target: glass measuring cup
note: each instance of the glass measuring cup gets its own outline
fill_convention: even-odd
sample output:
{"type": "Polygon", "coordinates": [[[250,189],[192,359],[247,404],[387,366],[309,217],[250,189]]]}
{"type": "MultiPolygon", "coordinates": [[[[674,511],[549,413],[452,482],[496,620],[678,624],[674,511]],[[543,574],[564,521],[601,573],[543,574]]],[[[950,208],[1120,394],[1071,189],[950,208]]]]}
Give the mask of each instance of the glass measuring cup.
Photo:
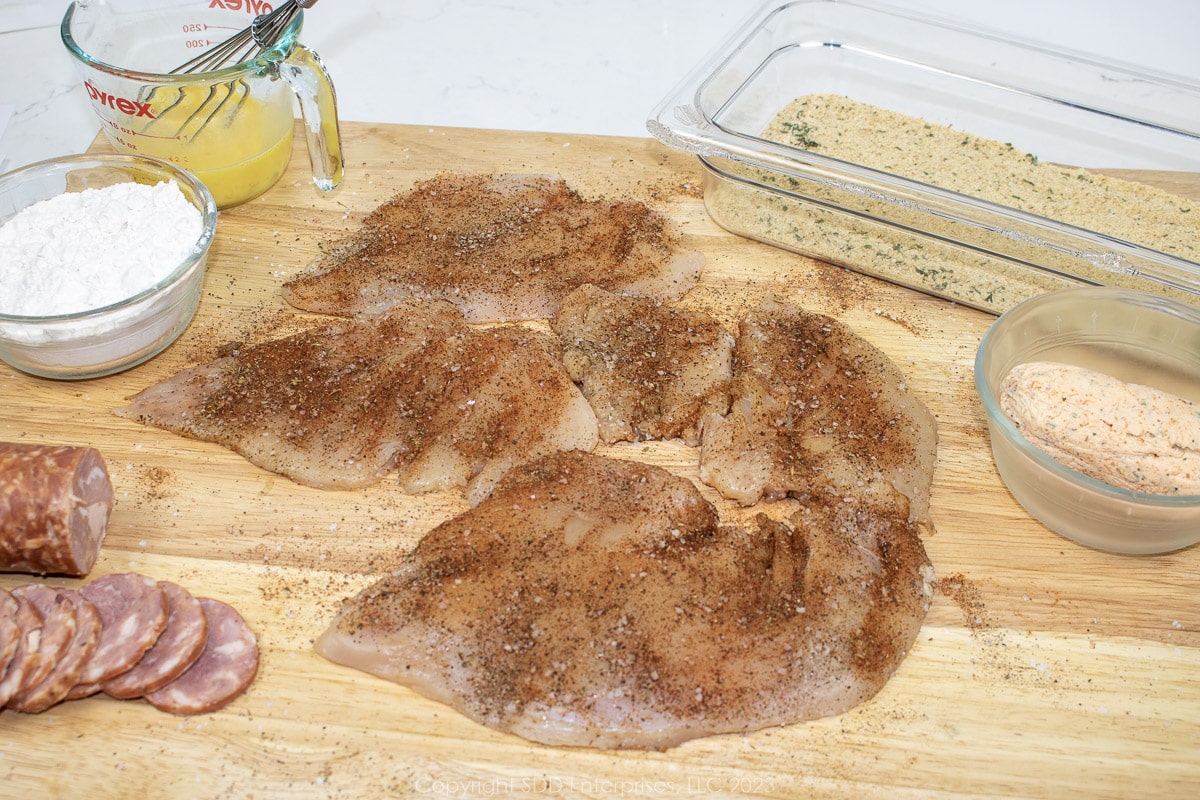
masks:
{"type": "Polygon", "coordinates": [[[326,191],[336,187],[344,174],[334,90],[328,74],[316,54],[298,42],[304,11],[299,11],[275,44],[250,60],[211,71],[170,75],[170,71],[249,26],[256,16],[273,10],[268,0],[76,0],[67,10],[61,25],[62,40],[76,60],[90,102],[110,143],[118,150],[159,157],[189,170],[207,186],[221,209],[256,198],[274,184],[286,169],[292,151],[294,108],[298,100],[315,186],[326,191]]]}

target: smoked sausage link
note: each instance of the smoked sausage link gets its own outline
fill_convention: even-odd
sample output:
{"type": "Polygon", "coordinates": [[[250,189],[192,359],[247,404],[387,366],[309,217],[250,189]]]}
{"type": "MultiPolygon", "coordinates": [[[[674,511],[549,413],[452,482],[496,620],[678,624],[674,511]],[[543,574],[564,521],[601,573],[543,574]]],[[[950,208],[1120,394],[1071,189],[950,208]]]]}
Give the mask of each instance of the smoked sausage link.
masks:
{"type": "Polygon", "coordinates": [[[112,504],[112,486],[105,462],[97,450],[90,447],[39,445],[0,442],[0,571],[84,576],[93,568],[106,530],[112,504]]]}

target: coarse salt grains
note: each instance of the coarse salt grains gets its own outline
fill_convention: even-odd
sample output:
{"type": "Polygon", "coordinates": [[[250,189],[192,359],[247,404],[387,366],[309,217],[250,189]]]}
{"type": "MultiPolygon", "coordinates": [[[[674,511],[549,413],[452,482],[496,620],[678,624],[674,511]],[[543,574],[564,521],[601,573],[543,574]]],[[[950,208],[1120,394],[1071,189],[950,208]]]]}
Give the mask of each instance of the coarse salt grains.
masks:
{"type": "Polygon", "coordinates": [[[64,193],[26,207],[0,227],[0,313],[22,316],[51,316],[91,310],[116,303],[149,288],[171,274],[193,252],[204,228],[201,213],[184,195],[174,180],[151,185],[128,182],[101,188],[64,193]]]}

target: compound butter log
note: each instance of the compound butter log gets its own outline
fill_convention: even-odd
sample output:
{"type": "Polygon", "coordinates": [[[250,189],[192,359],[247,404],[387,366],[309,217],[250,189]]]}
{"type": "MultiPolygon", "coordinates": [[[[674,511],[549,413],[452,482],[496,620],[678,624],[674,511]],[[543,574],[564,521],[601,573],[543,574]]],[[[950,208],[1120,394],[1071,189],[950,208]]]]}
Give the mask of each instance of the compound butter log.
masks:
{"type": "Polygon", "coordinates": [[[0,571],[84,576],[95,564],[107,526],[112,504],[112,486],[105,462],[98,450],[88,447],[36,445],[0,442],[0,571]]]}

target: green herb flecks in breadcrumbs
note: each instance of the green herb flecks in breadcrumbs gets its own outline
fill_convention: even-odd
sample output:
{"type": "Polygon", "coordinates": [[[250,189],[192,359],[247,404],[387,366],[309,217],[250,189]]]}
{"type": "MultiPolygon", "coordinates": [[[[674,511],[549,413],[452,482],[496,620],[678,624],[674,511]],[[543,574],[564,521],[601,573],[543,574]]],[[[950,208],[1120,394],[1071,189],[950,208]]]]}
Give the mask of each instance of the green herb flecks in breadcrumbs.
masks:
{"type": "MultiPolygon", "coordinates": [[[[804,181],[768,171],[741,172],[754,182],[795,192],[831,206],[854,209],[854,214],[793,203],[791,199],[732,182],[716,182],[707,200],[715,218],[731,229],[900,283],[997,312],[1047,290],[1091,282],[1157,291],[1196,304],[1198,295],[1162,287],[1102,253],[1078,254],[1074,239],[1048,247],[1042,230],[1031,226],[1000,230],[950,220],[914,203],[897,202],[830,182],[804,181]],[[930,232],[943,239],[920,240],[927,246],[918,253],[908,235],[875,219],[930,232]],[[970,241],[976,249],[961,248],[944,240],[970,241]],[[1045,270],[1024,268],[1013,260],[1027,261],[1045,270]],[[1011,261],[990,253],[1009,253],[1011,261]]],[[[1193,201],[1149,186],[1046,162],[1009,144],[833,95],[811,95],[799,98],[782,110],[761,134],[768,141],[815,150],[828,157],[859,164],[1106,235],[1193,262],[1200,261],[1200,214],[1190,214],[1193,201]]]]}
{"type": "Polygon", "coordinates": [[[820,145],[811,136],[812,131],[808,124],[804,123],[799,123],[785,120],[780,123],[780,128],[789,134],[789,144],[807,149],[817,149],[820,145]]]}

